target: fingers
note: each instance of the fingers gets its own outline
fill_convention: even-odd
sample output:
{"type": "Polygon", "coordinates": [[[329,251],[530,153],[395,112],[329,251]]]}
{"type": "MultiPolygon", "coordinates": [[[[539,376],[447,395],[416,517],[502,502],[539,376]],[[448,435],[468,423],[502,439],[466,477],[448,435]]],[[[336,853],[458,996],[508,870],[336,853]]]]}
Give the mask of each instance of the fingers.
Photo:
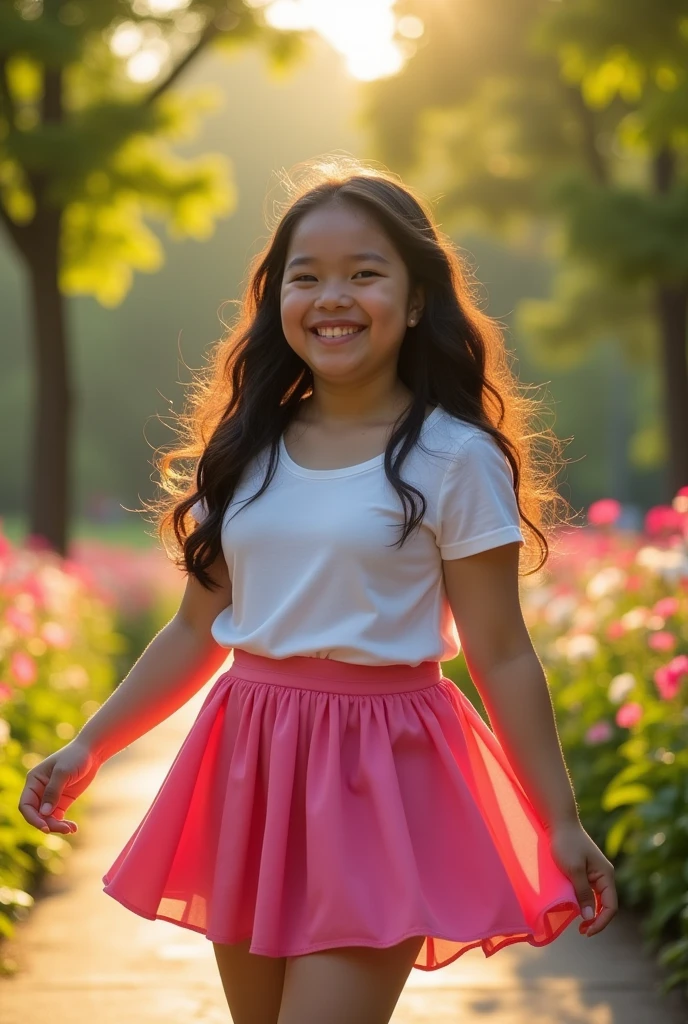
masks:
{"type": "Polygon", "coordinates": [[[33,775],[29,772],[18,806],[19,810],[28,823],[46,833],[54,832],[66,834],[76,831],[76,823],[68,820],[64,819],[64,810],[58,806],[61,793],[61,788],[54,777],[55,771],[47,784],[37,775],[33,775]],[[41,812],[40,808],[47,804],[51,805],[50,812],[41,812]]]}
{"type": "Polygon", "coordinates": [[[74,821],[67,819],[45,815],[44,822],[40,829],[46,833],[56,832],[62,834],[72,834],[77,831],[77,826],[74,821]]]}
{"type": "Polygon", "coordinates": [[[592,883],[595,890],[596,908],[597,913],[594,919],[581,925],[581,931],[588,936],[594,935],[602,931],[617,913],[618,907],[618,900],[614,880],[613,868],[611,865],[606,869],[602,871],[595,877],[592,883]]]}
{"type": "Polygon", "coordinates": [[[590,924],[587,929],[585,934],[589,936],[599,933],[603,930],[616,914],[618,908],[615,903],[614,907],[605,906],[596,918],[590,924]]]}

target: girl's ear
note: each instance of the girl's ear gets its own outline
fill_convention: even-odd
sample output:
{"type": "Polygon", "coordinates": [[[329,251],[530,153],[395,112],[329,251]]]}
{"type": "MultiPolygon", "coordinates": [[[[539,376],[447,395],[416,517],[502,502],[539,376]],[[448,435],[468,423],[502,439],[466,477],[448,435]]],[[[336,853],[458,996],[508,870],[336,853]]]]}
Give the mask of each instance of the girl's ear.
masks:
{"type": "Polygon", "coordinates": [[[411,289],[409,301],[409,317],[412,317],[417,324],[422,315],[425,302],[425,292],[423,286],[419,285],[411,289]]]}

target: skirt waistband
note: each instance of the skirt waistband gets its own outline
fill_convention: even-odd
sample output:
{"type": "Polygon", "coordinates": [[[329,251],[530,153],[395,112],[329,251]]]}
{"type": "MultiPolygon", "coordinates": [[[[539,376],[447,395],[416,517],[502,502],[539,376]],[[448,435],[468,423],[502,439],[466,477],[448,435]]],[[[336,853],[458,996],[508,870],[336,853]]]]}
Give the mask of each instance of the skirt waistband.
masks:
{"type": "Polygon", "coordinates": [[[441,662],[429,660],[415,666],[405,664],[365,665],[330,659],[305,656],[291,656],[281,660],[235,648],[233,662],[227,673],[251,681],[277,684],[319,691],[365,695],[404,692],[423,689],[436,684],[442,679],[441,662]]]}

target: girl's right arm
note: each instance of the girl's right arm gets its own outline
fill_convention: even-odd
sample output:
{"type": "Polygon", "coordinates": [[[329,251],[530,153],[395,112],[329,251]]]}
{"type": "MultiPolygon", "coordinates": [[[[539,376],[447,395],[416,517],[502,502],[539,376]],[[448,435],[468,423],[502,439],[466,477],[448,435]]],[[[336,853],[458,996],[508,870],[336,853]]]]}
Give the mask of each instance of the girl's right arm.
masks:
{"type": "Polygon", "coordinates": [[[184,704],[215,674],[229,655],[229,650],[217,644],[210,631],[214,618],[232,603],[232,589],[226,562],[221,553],[209,570],[209,574],[219,585],[214,591],[207,590],[193,576],[189,577],[180,607],[172,619],[153,639],[122,682],[69,743],[30,770],[19,803],[19,809],[28,822],[43,831],[72,832],[77,826],[64,818],[65,811],[90,783],[103,762],[163,721],[184,704]],[[40,810],[46,802],[52,805],[48,811],[40,810]]]}
{"type": "Polygon", "coordinates": [[[163,721],[184,704],[207,682],[229,656],[229,650],[217,644],[210,631],[214,618],[232,602],[232,591],[226,561],[221,553],[208,573],[220,586],[212,591],[206,590],[193,575],[189,577],[180,607],[174,616],[150,643],[123,681],[78,733],[77,740],[87,745],[98,761],[103,762],[163,721]]]}

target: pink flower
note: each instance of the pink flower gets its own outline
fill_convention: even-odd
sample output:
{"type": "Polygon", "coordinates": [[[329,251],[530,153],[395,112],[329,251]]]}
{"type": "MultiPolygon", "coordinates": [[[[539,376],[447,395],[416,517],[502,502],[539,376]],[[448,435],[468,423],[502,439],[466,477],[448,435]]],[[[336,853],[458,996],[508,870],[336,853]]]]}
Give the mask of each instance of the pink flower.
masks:
{"type": "MultiPolygon", "coordinates": [[[[12,552],[12,545],[0,530],[0,559],[3,559],[9,556],[12,552]]],[[[0,524],[3,522],[0,518],[0,524]]]]}
{"type": "Polygon", "coordinates": [[[629,728],[636,724],[643,717],[643,707],[637,702],[628,702],[620,707],[616,714],[616,722],[620,727],[629,728]]]}
{"type": "Polygon", "coordinates": [[[626,631],[623,623],[618,620],[616,620],[608,624],[605,632],[608,639],[613,640],[618,639],[624,635],[626,631]]]}
{"type": "Polygon", "coordinates": [[[676,646],[676,637],[671,633],[667,631],[660,631],[649,635],[648,640],[648,645],[651,649],[659,651],[670,651],[676,646]]]}
{"type": "Polygon", "coordinates": [[[16,607],[11,605],[5,610],[5,621],[12,626],[21,634],[29,636],[34,634],[36,627],[35,619],[31,614],[16,607]]]}
{"type": "Polygon", "coordinates": [[[602,499],[589,505],[587,516],[589,524],[598,526],[603,525],[611,525],[617,521],[622,511],[620,503],[614,499],[602,499]]]}
{"type": "Polygon", "coordinates": [[[643,577],[639,574],[634,574],[632,573],[627,576],[625,583],[625,590],[629,592],[636,592],[643,586],[644,582],[643,577]]]}
{"type": "Polygon", "coordinates": [[[610,738],[613,730],[609,722],[605,720],[600,720],[592,725],[585,734],[584,738],[584,742],[589,745],[593,745],[599,743],[604,742],[610,738]]]}
{"type": "Polygon", "coordinates": [[[688,675],[688,655],[677,655],[672,661],[656,670],[653,678],[661,698],[665,700],[670,700],[676,695],[679,689],[683,678],[688,675]]]}
{"type": "Polygon", "coordinates": [[[37,607],[42,607],[45,602],[45,593],[44,588],[36,573],[25,577],[21,581],[20,589],[18,589],[17,593],[30,595],[34,600],[37,607]]]}
{"type": "Polygon", "coordinates": [[[50,646],[61,649],[68,648],[71,642],[71,637],[65,628],[59,623],[52,621],[48,621],[42,627],[40,633],[43,640],[50,646]]]}
{"type": "Polygon", "coordinates": [[[12,695],[12,690],[9,685],[4,682],[0,682],[0,703],[10,699],[12,695]]]}
{"type": "Polygon", "coordinates": [[[646,513],[644,525],[645,532],[650,535],[657,535],[665,532],[672,533],[682,530],[683,520],[683,516],[670,506],[659,505],[652,508],[646,513]]]}
{"type": "Polygon", "coordinates": [[[677,613],[680,606],[679,602],[675,597],[669,596],[657,601],[652,609],[653,613],[662,617],[663,618],[667,618],[677,613]]]}
{"type": "Polygon", "coordinates": [[[35,662],[27,653],[19,651],[13,654],[10,660],[10,668],[18,683],[23,686],[31,685],[35,680],[37,676],[37,670],[35,662]]]}

